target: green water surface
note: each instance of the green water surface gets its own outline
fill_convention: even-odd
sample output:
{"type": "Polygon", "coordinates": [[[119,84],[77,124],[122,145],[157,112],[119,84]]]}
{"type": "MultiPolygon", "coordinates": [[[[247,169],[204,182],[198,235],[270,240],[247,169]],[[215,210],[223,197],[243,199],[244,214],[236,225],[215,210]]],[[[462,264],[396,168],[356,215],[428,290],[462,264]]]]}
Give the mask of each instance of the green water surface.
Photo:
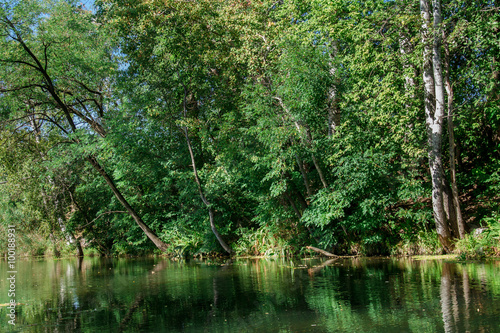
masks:
{"type": "Polygon", "coordinates": [[[8,324],[8,270],[6,261],[0,262],[0,331],[13,332],[263,332],[500,332],[500,261],[459,264],[437,260],[355,259],[344,260],[300,259],[291,260],[273,259],[238,259],[230,261],[178,261],[161,258],[120,259],[88,258],[82,260],[72,259],[17,260],[16,265],[16,313],[15,326],[8,324]]]}

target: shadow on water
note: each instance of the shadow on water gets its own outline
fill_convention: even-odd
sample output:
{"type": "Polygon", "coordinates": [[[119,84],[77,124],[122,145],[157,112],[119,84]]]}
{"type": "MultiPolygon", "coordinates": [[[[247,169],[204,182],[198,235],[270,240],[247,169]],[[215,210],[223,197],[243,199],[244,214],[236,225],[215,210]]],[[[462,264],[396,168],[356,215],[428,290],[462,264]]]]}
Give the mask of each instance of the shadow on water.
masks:
{"type": "MultiPolygon", "coordinates": [[[[239,259],[224,261],[176,261],[158,258],[126,259],[97,258],[20,261],[18,267],[16,322],[15,332],[283,332],[499,332],[500,305],[499,262],[460,264],[437,261],[424,261],[356,258],[323,260],[239,259]]],[[[0,263],[0,275],[6,276],[6,265],[0,263]]],[[[0,279],[1,290],[6,290],[6,279],[0,279]]],[[[1,305],[8,302],[5,292],[0,299],[1,305]]],[[[6,317],[6,307],[1,306],[0,316],[6,317]]]]}

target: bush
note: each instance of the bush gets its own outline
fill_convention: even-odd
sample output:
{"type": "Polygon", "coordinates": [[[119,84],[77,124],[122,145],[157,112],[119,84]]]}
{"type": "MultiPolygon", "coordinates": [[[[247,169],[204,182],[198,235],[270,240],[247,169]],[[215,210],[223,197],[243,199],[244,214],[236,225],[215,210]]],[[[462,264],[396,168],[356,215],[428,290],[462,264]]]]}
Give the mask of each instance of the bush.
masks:
{"type": "Polygon", "coordinates": [[[235,250],[238,255],[249,255],[280,256],[289,256],[294,252],[292,247],[287,240],[280,236],[273,233],[265,227],[261,227],[257,229],[242,228],[238,230],[239,238],[235,245],[235,250]]]}
{"type": "Polygon", "coordinates": [[[500,215],[496,212],[493,216],[485,218],[481,221],[481,225],[485,225],[485,228],[476,229],[473,233],[465,235],[465,238],[458,240],[455,244],[456,248],[455,251],[458,255],[457,259],[462,260],[479,260],[483,259],[487,256],[500,256],[500,215]]]}
{"type": "Polygon", "coordinates": [[[393,248],[390,255],[425,255],[442,254],[443,250],[438,238],[437,233],[434,229],[433,231],[421,231],[414,237],[406,239],[402,241],[393,248]]]}

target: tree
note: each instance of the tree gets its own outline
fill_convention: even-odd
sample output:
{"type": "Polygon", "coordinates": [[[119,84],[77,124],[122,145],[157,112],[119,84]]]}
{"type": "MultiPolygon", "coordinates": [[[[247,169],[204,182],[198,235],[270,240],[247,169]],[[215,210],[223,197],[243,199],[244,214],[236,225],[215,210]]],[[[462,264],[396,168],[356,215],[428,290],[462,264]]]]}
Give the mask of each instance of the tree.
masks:
{"type": "Polygon", "coordinates": [[[436,228],[440,241],[448,252],[451,248],[451,237],[448,225],[445,218],[443,195],[443,182],[444,182],[442,158],[442,136],[444,117],[444,91],[441,62],[441,39],[442,37],[440,28],[441,24],[441,10],[439,1],[434,1],[434,28],[431,27],[431,9],[427,0],[421,0],[420,4],[423,23],[422,28],[423,37],[422,42],[424,46],[423,63],[423,72],[425,99],[425,106],[426,120],[429,144],[429,162],[432,181],[432,197],[434,217],[436,224],[436,228]]]}
{"type": "MultiPolygon", "coordinates": [[[[30,117],[34,117],[42,122],[41,131],[44,127],[55,128],[65,140],[81,145],[85,140],[95,143],[98,137],[105,138],[107,134],[106,126],[102,122],[106,117],[108,112],[107,97],[111,97],[110,76],[115,66],[112,57],[110,36],[92,19],[92,14],[78,7],[72,2],[41,3],[36,1],[31,1],[15,5],[6,4],[2,6],[1,20],[2,28],[2,54],[0,60],[2,64],[2,80],[1,92],[11,101],[6,118],[11,121],[24,121],[30,117]]],[[[146,235],[160,250],[165,251],[167,246],[142,220],[117,187],[111,175],[98,161],[97,152],[90,150],[82,155],[104,179],[116,197],[146,235]]]]}

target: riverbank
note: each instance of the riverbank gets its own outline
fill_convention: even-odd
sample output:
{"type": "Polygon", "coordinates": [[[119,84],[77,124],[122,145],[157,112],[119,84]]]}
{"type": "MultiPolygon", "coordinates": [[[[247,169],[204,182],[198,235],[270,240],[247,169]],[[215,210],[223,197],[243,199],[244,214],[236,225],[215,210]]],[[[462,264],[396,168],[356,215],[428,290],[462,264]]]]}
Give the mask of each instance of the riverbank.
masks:
{"type": "MultiPolygon", "coordinates": [[[[234,251],[233,256],[241,258],[248,257],[304,257],[321,255],[317,251],[332,257],[341,256],[371,257],[380,256],[398,257],[433,256],[445,254],[435,232],[421,232],[407,239],[394,243],[387,242],[383,243],[368,244],[364,242],[346,242],[329,247],[308,243],[311,240],[294,238],[286,234],[276,235],[258,229],[241,236],[230,244],[234,251]]],[[[193,237],[186,241],[188,237],[172,239],[166,252],[162,253],[158,249],[150,248],[137,249],[132,246],[125,248],[118,246],[110,246],[104,251],[94,242],[80,240],[83,250],[84,256],[132,257],[154,255],[162,255],[168,257],[188,258],[227,257],[227,253],[205,240],[193,237]]],[[[478,233],[467,234],[464,239],[455,241],[453,252],[448,255],[455,256],[459,260],[479,260],[490,257],[500,257],[500,251],[500,228],[495,226],[478,233]]],[[[71,244],[61,240],[56,241],[33,234],[28,234],[18,238],[16,253],[23,257],[68,257],[75,256],[77,252],[75,243],[71,244]]]]}

